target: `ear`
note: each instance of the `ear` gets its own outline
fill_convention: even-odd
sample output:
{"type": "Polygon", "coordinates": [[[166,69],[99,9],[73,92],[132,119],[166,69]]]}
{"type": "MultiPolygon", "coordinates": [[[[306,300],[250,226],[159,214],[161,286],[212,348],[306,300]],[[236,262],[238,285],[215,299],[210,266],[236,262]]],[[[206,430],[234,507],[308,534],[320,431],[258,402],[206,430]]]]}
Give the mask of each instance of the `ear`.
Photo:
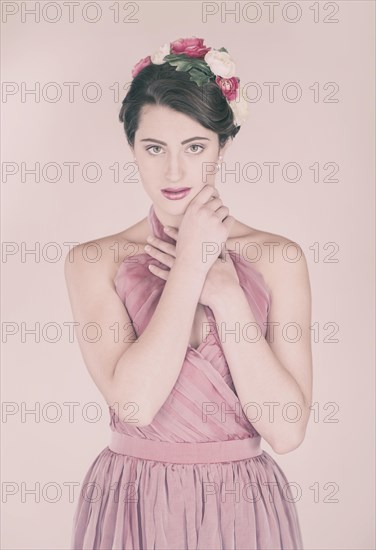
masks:
{"type": "Polygon", "coordinates": [[[232,139],[230,138],[228,138],[227,142],[225,144],[222,148],[219,149],[219,155],[223,157],[221,158],[224,158],[224,155],[227,150],[232,144],[232,139]]]}

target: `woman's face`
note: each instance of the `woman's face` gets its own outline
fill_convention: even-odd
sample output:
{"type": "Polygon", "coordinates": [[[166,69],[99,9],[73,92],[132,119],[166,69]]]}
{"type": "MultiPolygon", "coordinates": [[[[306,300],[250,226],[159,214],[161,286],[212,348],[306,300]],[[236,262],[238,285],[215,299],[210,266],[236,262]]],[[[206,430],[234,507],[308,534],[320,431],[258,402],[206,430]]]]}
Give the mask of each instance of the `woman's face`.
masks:
{"type": "Polygon", "coordinates": [[[206,184],[215,185],[216,165],[219,155],[223,155],[224,148],[220,150],[218,136],[215,132],[205,128],[191,117],[164,106],[147,105],[142,108],[140,118],[138,131],[136,131],[133,152],[138,164],[139,172],[144,188],[154,204],[156,213],[163,213],[165,223],[173,223],[173,217],[183,215],[189,203],[206,184]],[[187,194],[164,194],[162,190],[167,189],[174,190],[184,188],[191,188],[187,194]]]}

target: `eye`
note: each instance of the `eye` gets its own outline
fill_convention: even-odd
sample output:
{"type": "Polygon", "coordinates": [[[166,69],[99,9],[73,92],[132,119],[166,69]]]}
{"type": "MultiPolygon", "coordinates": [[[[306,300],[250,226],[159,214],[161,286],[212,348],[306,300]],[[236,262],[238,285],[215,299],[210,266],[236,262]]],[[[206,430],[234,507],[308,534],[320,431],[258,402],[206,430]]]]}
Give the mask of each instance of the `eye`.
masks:
{"type": "MultiPolygon", "coordinates": [[[[158,149],[161,149],[161,147],[156,145],[148,147],[147,148],[146,150],[148,151],[156,148],[158,149]]],[[[152,154],[154,154],[153,152],[152,154]]]]}
{"type": "Polygon", "coordinates": [[[198,147],[202,150],[206,149],[205,148],[205,147],[199,144],[193,144],[189,147],[198,147]]]}
{"type": "MultiPolygon", "coordinates": [[[[193,153],[196,153],[201,151],[205,149],[205,147],[199,144],[192,144],[188,147],[190,148],[195,147],[200,149],[193,151],[193,153]]],[[[153,145],[146,148],[147,151],[151,151],[157,149],[161,149],[161,147],[156,145],[153,145]]],[[[159,154],[159,153],[154,151],[154,152],[150,153],[154,156],[160,155],[159,154]]]]}

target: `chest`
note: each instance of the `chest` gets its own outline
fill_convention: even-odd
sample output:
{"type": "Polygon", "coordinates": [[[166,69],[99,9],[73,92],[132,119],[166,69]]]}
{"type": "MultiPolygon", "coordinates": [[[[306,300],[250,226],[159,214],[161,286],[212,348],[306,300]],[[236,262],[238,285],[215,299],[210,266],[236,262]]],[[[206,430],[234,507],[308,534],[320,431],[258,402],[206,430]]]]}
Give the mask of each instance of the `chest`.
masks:
{"type": "Polygon", "coordinates": [[[189,341],[190,346],[197,348],[199,347],[201,343],[205,340],[209,331],[208,319],[205,312],[204,306],[202,304],[198,304],[196,309],[189,341]]]}

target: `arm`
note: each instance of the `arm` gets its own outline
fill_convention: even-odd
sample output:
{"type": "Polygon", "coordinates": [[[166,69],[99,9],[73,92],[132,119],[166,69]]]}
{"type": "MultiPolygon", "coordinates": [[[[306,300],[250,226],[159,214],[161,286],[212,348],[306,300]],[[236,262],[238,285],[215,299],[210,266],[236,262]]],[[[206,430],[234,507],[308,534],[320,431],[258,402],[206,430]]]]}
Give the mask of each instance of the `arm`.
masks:
{"type": "Polygon", "coordinates": [[[73,262],[68,254],[65,261],[65,276],[74,319],[79,324],[76,332],[83,357],[90,374],[109,406],[113,406],[122,413],[119,417],[127,421],[126,416],[135,411],[128,421],[138,427],[146,426],[165,402],[177,379],[184,361],[197,304],[205,278],[202,274],[177,261],[171,270],[155,312],[147,327],[137,340],[127,312],[115,289],[113,281],[113,269],[107,268],[113,263],[109,255],[104,264],[86,262],[82,257],[81,250],[84,245],[78,245],[73,250],[73,262]],[[83,328],[86,323],[96,323],[101,329],[101,335],[97,342],[89,342],[83,336],[83,328]],[[112,328],[116,324],[120,330],[120,336],[117,343],[112,328]],[[179,317],[179,323],[175,322],[180,310],[185,314],[179,317]],[[174,350],[171,352],[172,342],[174,350]]]}
{"type": "Polygon", "coordinates": [[[306,260],[302,250],[298,247],[302,257],[295,263],[289,263],[280,255],[276,262],[271,286],[273,293],[268,317],[269,329],[267,335],[269,342],[263,337],[260,329],[257,337],[254,329],[245,330],[246,325],[256,322],[246,297],[240,286],[232,286],[230,290],[220,294],[220,299],[212,307],[217,323],[222,345],[231,373],[236,390],[244,411],[247,416],[247,404],[256,403],[256,408],[248,405],[248,416],[257,418],[254,425],[258,432],[270,444],[274,451],[280,454],[288,452],[299,446],[303,440],[310,413],[312,385],[312,367],[310,325],[311,321],[311,294],[306,260]],[[226,325],[231,329],[235,326],[239,326],[240,337],[234,341],[234,336],[225,337],[226,325]],[[289,323],[294,323],[300,331],[300,337],[295,338],[296,334],[294,327],[286,332],[286,328],[289,323]]]}

